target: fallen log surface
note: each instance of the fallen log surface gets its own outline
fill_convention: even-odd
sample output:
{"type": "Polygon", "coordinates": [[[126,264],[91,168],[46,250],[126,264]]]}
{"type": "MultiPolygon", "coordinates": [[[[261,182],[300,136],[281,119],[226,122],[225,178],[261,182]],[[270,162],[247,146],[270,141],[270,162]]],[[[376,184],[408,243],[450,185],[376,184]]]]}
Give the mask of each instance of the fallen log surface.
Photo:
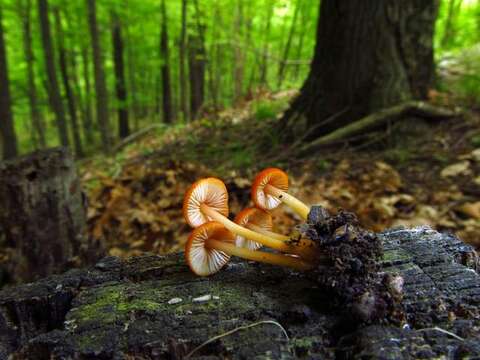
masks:
{"type": "Polygon", "coordinates": [[[232,260],[218,275],[207,278],[195,277],[185,265],[181,254],[165,256],[147,255],[126,260],[110,257],[104,258],[92,268],[72,270],[63,275],[57,275],[32,283],[3,290],[0,294],[0,358],[6,358],[10,353],[13,359],[129,359],[181,359],[195,350],[188,358],[276,359],[371,358],[429,358],[433,357],[460,358],[465,355],[480,357],[480,282],[478,257],[472,248],[453,237],[425,228],[393,230],[381,235],[385,250],[382,264],[384,271],[400,273],[404,278],[404,304],[408,325],[401,328],[386,324],[358,327],[342,320],[339,310],[332,307],[332,300],[319,285],[303,276],[277,267],[232,260]]]}

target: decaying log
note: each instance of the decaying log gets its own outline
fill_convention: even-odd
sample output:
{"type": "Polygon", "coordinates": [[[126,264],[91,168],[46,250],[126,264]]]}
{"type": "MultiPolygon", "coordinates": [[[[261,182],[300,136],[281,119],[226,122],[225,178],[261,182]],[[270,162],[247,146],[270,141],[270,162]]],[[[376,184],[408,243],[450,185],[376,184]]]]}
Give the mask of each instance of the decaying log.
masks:
{"type": "Polygon", "coordinates": [[[378,111],[325,135],[318,138],[302,147],[299,151],[304,152],[316,148],[347,140],[352,137],[369,130],[377,128],[389,122],[393,122],[401,118],[408,116],[418,116],[422,118],[433,119],[445,119],[461,115],[458,112],[434,106],[422,101],[411,101],[378,111]]]}
{"type": "Polygon", "coordinates": [[[63,271],[70,267],[80,253],[86,241],[85,208],[78,176],[73,158],[67,150],[59,148],[40,151],[0,164],[0,234],[3,233],[2,246],[8,249],[11,256],[8,266],[8,273],[14,282],[29,281],[63,271]]]}
{"type": "Polygon", "coordinates": [[[453,237],[425,228],[390,231],[381,235],[385,250],[382,264],[384,271],[400,273],[404,280],[404,304],[408,325],[401,328],[386,324],[360,327],[343,320],[338,309],[332,308],[332,299],[321,287],[304,276],[276,267],[234,260],[217,274],[208,278],[194,276],[185,265],[181,254],[166,256],[143,256],[123,261],[112,257],[104,258],[94,268],[71,271],[61,276],[55,276],[0,292],[0,358],[13,354],[12,359],[180,359],[209,339],[221,334],[225,335],[197,349],[189,358],[270,359],[380,358],[460,358],[464,355],[480,357],[480,277],[478,273],[478,258],[472,248],[453,237]],[[229,333],[240,326],[251,325],[229,333]]]}

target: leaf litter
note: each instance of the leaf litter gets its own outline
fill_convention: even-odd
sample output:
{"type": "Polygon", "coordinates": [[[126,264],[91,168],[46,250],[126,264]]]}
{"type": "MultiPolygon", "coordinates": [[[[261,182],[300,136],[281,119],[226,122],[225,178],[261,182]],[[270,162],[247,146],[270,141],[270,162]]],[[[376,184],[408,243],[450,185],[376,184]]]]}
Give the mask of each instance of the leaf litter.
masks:
{"type": "MultiPolygon", "coordinates": [[[[231,218],[243,208],[250,205],[250,184],[255,172],[266,166],[277,165],[292,173],[291,192],[308,203],[321,205],[334,214],[340,209],[354,212],[363,226],[376,232],[389,228],[428,225],[439,230],[454,233],[466,242],[480,248],[480,149],[465,144],[466,129],[459,129],[457,138],[448,123],[431,136],[432,140],[416,150],[416,157],[403,163],[390,160],[381,150],[360,152],[336,151],[320,160],[315,157],[300,160],[293,158],[285,163],[273,164],[257,154],[271,140],[271,130],[276,118],[260,121],[254,117],[255,101],[243,105],[241,111],[228,110],[212,119],[205,118],[160,134],[154,133],[127,147],[117,157],[82,164],[82,178],[89,197],[88,224],[90,235],[104,243],[110,255],[123,257],[134,256],[147,252],[163,254],[182,250],[191,229],[184,222],[181,209],[184,192],[198,177],[217,176],[225,180],[230,196],[230,208],[231,218]]],[[[298,223],[298,218],[286,208],[273,210],[275,230],[288,235],[298,223]]],[[[274,96],[262,94],[270,101],[274,96]]]]}

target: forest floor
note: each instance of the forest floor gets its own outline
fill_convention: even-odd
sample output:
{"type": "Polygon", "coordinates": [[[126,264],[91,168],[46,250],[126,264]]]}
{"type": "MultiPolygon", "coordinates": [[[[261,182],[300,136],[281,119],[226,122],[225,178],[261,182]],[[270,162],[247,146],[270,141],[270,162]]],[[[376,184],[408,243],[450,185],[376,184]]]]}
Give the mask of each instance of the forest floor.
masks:
{"type": "MultiPolygon", "coordinates": [[[[122,149],[113,157],[97,157],[81,163],[81,176],[89,199],[88,222],[91,235],[104,241],[109,254],[122,257],[141,254],[146,251],[157,253],[175,252],[182,249],[190,230],[183,220],[181,207],[184,193],[195,180],[207,176],[219,177],[224,180],[230,193],[230,207],[232,216],[251,204],[249,193],[251,181],[257,171],[269,166],[278,166],[291,174],[291,192],[307,203],[324,205],[333,212],[341,208],[356,212],[365,227],[378,232],[390,227],[428,225],[441,231],[453,232],[465,241],[480,248],[480,118],[478,111],[468,111],[462,116],[448,121],[430,122],[414,119],[392,126],[385,137],[368,145],[337,147],[323,150],[299,159],[288,146],[280,144],[274,125],[296,92],[289,91],[276,94],[263,93],[235,108],[226,110],[214,116],[209,114],[197,121],[167,129],[158,127],[122,149]]],[[[287,209],[283,208],[273,212],[276,230],[288,234],[300,220],[287,209]]],[[[450,105],[449,98],[433,91],[430,100],[441,105],[450,105]]]]}

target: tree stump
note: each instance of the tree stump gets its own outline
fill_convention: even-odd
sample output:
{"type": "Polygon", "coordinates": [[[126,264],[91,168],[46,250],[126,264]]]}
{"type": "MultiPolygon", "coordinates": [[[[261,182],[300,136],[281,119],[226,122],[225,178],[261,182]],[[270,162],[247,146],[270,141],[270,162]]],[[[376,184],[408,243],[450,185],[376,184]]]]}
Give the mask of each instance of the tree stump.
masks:
{"type": "Polygon", "coordinates": [[[29,285],[23,285],[0,292],[0,357],[4,358],[11,354],[14,359],[181,359],[194,350],[189,358],[216,359],[220,358],[239,359],[411,358],[461,358],[469,354],[472,358],[480,357],[480,277],[478,273],[478,258],[474,250],[457,239],[426,228],[390,231],[380,235],[385,249],[382,265],[384,271],[399,273],[404,279],[404,306],[408,325],[401,328],[389,324],[360,326],[344,320],[339,310],[332,305],[332,299],[321,287],[306,276],[277,267],[233,260],[219,274],[206,278],[198,277],[191,273],[180,254],[165,256],[147,255],[126,260],[110,257],[102,259],[94,268],[70,271],[62,276],[53,276],[29,285]],[[214,340],[196,350],[199,345],[210,339],[214,340]]]}
{"type": "Polygon", "coordinates": [[[67,150],[59,148],[40,151],[0,164],[0,234],[3,233],[3,247],[6,247],[11,258],[7,265],[7,272],[13,282],[28,281],[67,270],[80,254],[82,246],[86,245],[86,216],[83,197],[73,158],[67,150]]]}

